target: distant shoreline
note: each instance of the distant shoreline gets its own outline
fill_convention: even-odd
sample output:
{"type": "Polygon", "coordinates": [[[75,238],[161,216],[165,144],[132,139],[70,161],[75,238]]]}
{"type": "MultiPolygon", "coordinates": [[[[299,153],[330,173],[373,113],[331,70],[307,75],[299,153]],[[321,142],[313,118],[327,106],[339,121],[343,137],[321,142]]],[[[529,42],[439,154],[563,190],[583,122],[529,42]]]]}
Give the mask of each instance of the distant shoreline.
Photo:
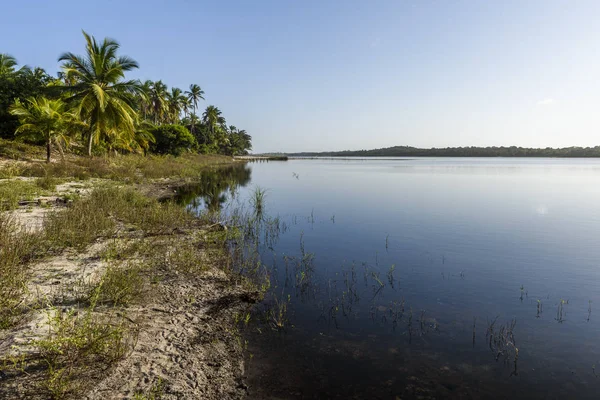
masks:
{"type": "Polygon", "coordinates": [[[396,146],[394,147],[368,150],[324,152],[308,152],[284,153],[284,155],[295,158],[324,157],[409,157],[413,158],[422,157],[485,157],[496,158],[500,157],[521,158],[539,158],[543,157],[550,158],[600,158],[600,146],[590,147],[541,148],[528,148],[512,146],[508,147],[459,147],[437,148],[426,149],[407,146],[396,146]]]}

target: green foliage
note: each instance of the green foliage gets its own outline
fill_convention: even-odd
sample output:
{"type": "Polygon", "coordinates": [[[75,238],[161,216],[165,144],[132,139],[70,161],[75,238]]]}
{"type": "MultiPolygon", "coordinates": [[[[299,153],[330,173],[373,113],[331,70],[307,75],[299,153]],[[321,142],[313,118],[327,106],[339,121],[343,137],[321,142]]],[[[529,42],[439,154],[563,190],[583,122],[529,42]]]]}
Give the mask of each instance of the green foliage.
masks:
{"type": "Polygon", "coordinates": [[[243,155],[247,154],[252,147],[251,143],[252,137],[244,130],[239,130],[234,126],[230,126],[227,133],[228,137],[227,144],[224,150],[224,154],[235,155],[243,155]]]}
{"type": "Polygon", "coordinates": [[[56,144],[62,152],[62,144],[68,145],[69,141],[69,129],[79,124],[77,116],[67,110],[66,104],[61,99],[51,100],[44,97],[29,98],[23,104],[18,98],[10,108],[10,113],[19,118],[20,125],[15,132],[22,136],[28,136],[36,140],[46,143],[47,148],[46,161],[50,163],[52,142],[56,144]]]}
{"type": "Polygon", "coordinates": [[[5,138],[14,138],[15,132],[19,125],[18,118],[10,114],[9,109],[16,99],[23,101],[28,98],[41,96],[47,92],[46,86],[53,80],[43,69],[39,68],[32,70],[25,67],[15,71],[16,62],[13,58],[5,54],[0,54],[0,137],[5,138]]]}
{"type": "Polygon", "coordinates": [[[177,156],[187,151],[190,151],[196,147],[196,141],[194,137],[184,126],[178,125],[162,125],[157,127],[156,127],[150,131],[155,138],[155,142],[150,147],[151,151],[160,154],[169,154],[177,156]]]}
{"type": "MultiPolygon", "coordinates": [[[[126,56],[118,56],[119,42],[106,38],[100,42],[83,31],[86,43],[86,52],[83,57],[70,52],[63,53],[59,58],[62,63],[57,80],[38,68],[32,70],[26,67],[16,70],[16,59],[0,53],[0,137],[13,138],[19,126],[17,115],[10,115],[9,108],[16,100],[18,108],[29,109],[30,105],[24,105],[25,100],[31,98],[50,97],[56,106],[63,100],[66,104],[60,112],[74,114],[80,119],[77,128],[68,129],[68,133],[78,145],[87,147],[87,154],[122,153],[130,152],[145,153],[150,148],[161,154],[179,154],[185,149],[193,149],[205,154],[222,154],[231,155],[246,154],[251,147],[251,137],[242,130],[228,128],[221,111],[215,106],[209,105],[202,115],[202,120],[198,116],[198,102],[204,99],[204,92],[198,84],[191,84],[186,92],[176,87],[169,88],[163,81],[150,81],[126,80],[125,73],[139,67],[136,61],[126,56]],[[166,138],[153,146],[154,139],[151,125],[181,125],[190,130],[192,136],[178,134],[174,131],[163,133],[176,135],[176,144],[172,147],[166,138]]],[[[57,129],[42,129],[41,124],[21,123],[30,125],[20,130],[36,132],[28,139],[48,145],[47,135],[57,129]]]]}
{"type": "Polygon", "coordinates": [[[92,144],[106,143],[109,149],[123,149],[130,150],[134,147],[137,117],[133,95],[142,91],[139,81],[129,80],[124,80],[125,72],[138,68],[138,64],[131,58],[124,56],[117,57],[117,52],[120,46],[116,41],[106,38],[100,43],[93,37],[83,32],[86,42],[86,56],[84,57],[68,52],[60,56],[59,61],[65,62],[62,66],[65,78],[72,84],[62,88],[68,96],[68,100],[75,105],[78,116],[89,125],[88,144],[88,155],[92,155],[92,144]]]}

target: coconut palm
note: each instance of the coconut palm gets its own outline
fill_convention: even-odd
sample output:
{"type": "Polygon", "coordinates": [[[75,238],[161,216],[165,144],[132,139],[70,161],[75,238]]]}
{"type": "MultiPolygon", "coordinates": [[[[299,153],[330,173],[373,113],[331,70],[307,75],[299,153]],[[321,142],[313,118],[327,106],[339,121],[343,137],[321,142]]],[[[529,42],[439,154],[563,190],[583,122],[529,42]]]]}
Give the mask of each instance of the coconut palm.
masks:
{"type": "Polygon", "coordinates": [[[209,104],[205,110],[202,116],[202,120],[204,124],[208,127],[209,131],[214,134],[216,128],[220,123],[222,117],[221,116],[222,112],[215,106],[209,104]]]}
{"type": "Polygon", "coordinates": [[[141,88],[142,92],[137,96],[138,108],[141,113],[144,120],[146,120],[151,112],[151,105],[152,107],[151,96],[153,83],[151,80],[147,80],[141,83],[141,88]]]}
{"type": "Polygon", "coordinates": [[[187,119],[189,113],[193,106],[191,100],[187,97],[183,96],[181,104],[182,110],[184,113],[184,117],[187,119]]]}
{"type": "Polygon", "coordinates": [[[68,143],[69,139],[69,132],[70,128],[81,123],[75,114],[68,110],[67,106],[61,99],[51,100],[41,96],[37,98],[29,98],[23,104],[18,98],[10,108],[10,114],[18,117],[21,125],[17,128],[16,133],[22,136],[31,136],[45,141],[47,150],[47,162],[51,162],[51,156],[52,144],[56,143],[60,150],[61,142],[68,143]]]}
{"type": "MultiPolygon", "coordinates": [[[[191,90],[185,92],[193,106],[193,112],[195,115],[197,108],[198,102],[200,99],[204,100],[204,92],[199,85],[195,84],[191,84],[189,89],[191,90]]],[[[192,124],[192,129],[191,133],[194,134],[194,124],[192,124]]]]}
{"type": "Polygon", "coordinates": [[[149,96],[150,110],[153,117],[153,122],[156,124],[163,123],[166,119],[168,113],[167,92],[167,85],[160,80],[153,83],[150,91],[149,96]]]}
{"type": "Polygon", "coordinates": [[[99,142],[103,136],[126,135],[133,135],[135,131],[135,124],[134,95],[141,93],[143,89],[137,80],[124,80],[125,72],[138,68],[137,62],[126,56],[117,57],[117,52],[120,47],[119,43],[112,39],[106,38],[100,43],[83,31],[86,42],[86,56],[82,57],[69,52],[62,54],[58,60],[64,62],[62,67],[66,78],[73,81],[73,85],[65,87],[65,91],[70,94],[66,101],[76,104],[75,110],[78,116],[89,125],[88,140],[88,155],[92,155],[92,145],[99,142]]]}
{"type": "Polygon", "coordinates": [[[149,148],[151,143],[155,143],[155,139],[150,130],[155,126],[146,121],[136,121],[135,128],[132,134],[124,135],[116,134],[113,132],[109,131],[107,135],[103,138],[108,150],[113,151],[116,155],[119,151],[132,152],[136,152],[145,154],[149,148]]]}
{"type": "Polygon", "coordinates": [[[4,54],[0,53],[0,76],[7,74],[11,74],[11,73],[15,72],[15,67],[17,64],[17,62],[15,58],[7,54],[4,54]]]}
{"type": "Polygon", "coordinates": [[[170,122],[174,124],[178,122],[186,98],[181,90],[181,89],[173,87],[170,93],[167,94],[167,103],[169,118],[170,122]]]}
{"type": "Polygon", "coordinates": [[[151,129],[154,128],[154,125],[146,121],[141,121],[136,127],[134,138],[134,140],[130,146],[133,151],[141,151],[145,156],[150,146],[150,143],[155,143],[156,139],[151,132],[151,129]]]}

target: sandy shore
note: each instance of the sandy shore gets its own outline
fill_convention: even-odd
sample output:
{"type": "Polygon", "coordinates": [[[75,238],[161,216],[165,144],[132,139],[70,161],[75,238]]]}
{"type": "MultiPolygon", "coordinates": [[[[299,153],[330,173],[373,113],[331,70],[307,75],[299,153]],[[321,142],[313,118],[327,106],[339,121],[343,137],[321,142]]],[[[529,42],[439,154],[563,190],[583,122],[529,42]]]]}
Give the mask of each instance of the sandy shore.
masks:
{"type": "MultiPolygon", "coordinates": [[[[245,313],[259,297],[257,293],[233,280],[222,268],[226,261],[207,252],[202,252],[197,262],[205,266],[202,272],[192,277],[175,272],[152,283],[151,293],[140,302],[127,307],[127,317],[135,334],[131,350],[126,357],[107,369],[98,368],[82,379],[85,384],[67,398],[106,399],[131,398],[135,395],[159,393],[162,399],[235,399],[245,397],[243,343],[233,321],[235,315],[245,313]]],[[[59,254],[49,255],[29,266],[31,274],[28,284],[25,308],[30,310],[16,326],[0,332],[0,359],[31,354],[33,341],[44,338],[48,330],[48,318],[59,308],[65,311],[77,309],[81,286],[99,279],[110,265],[101,255],[123,237],[143,241],[149,239],[139,235],[133,227],[123,227],[121,232],[111,238],[100,238],[80,252],[69,248],[59,254]]],[[[30,230],[40,230],[47,213],[59,211],[68,205],[59,200],[67,194],[86,196],[100,181],[92,181],[82,187],[80,182],[67,182],[58,186],[54,195],[35,199],[26,205],[9,212],[23,228],[30,230]]],[[[42,370],[24,368],[20,371],[11,369],[0,372],[0,398],[23,399],[48,399],[48,394],[40,391],[40,381],[44,379],[42,370]]],[[[192,230],[177,233],[177,243],[188,241],[195,246],[201,246],[206,237],[205,227],[198,227],[192,230]]],[[[163,196],[173,191],[178,183],[165,180],[155,185],[139,187],[140,191],[150,195],[163,196]]],[[[97,313],[109,312],[99,307],[97,313]]]]}

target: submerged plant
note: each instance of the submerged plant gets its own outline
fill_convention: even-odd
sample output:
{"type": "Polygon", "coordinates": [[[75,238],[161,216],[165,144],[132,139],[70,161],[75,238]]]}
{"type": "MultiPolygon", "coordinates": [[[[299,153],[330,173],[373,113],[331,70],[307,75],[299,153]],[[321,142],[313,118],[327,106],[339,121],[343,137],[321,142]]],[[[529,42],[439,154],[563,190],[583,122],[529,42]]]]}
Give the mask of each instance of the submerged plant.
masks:
{"type": "Polygon", "coordinates": [[[253,191],[251,195],[250,202],[254,210],[256,216],[262,216],[264,208],[264,203],[267,191],[268,190],[260,187],[261,186],[256,186],[253,191]]]}
{"type": "Polygon", "coordinates": [[[288,321],[287,313],[288,311],[288,305],[291,301],[291,296],[288,294],[287,299],[283,300],[283,293],[281,300],[275,295],[273,296],[274,304],[269,308],[268,313],[268,321],[271,328],[278,331],[284,329],[288,321]]]}
{"type": "Polygon", "coordinates": [[[389,282],[391,287],[393,288],[394,286],[394,278],[395,264],[392,264],[388,271],[387,278],[388,276],[388,282],[389,282]]]}
{"type": "Polygon", "coordinates": [[[555,319],[560,323],[564,322],[564,316],[566,316],[566,312],[564,310],[564,305],[569,303],[562,299],[561,298],[557,308],[557,315],[555,319]]]}
{"type": "Polygon", "coordinates": [[[523,297],[525,292],[524,290],[524,286],[522,285],[521,284],[520,291],[520,299],[521,303],[523,301],[523,297]]]}
{"type": "Polygon", "coordinates": [[[498,316],[490,323],[488,323],[488,330],[486,336],[489,340],[489,348],[495,356],[495,360],[498,361],[502,357],[504,362],[507,363],[512,358],[514,363],[511,375],[517,375],[517,366],[519,350],[516,346],[516,343],[514,335],[514,329],[516,325],[516,319],[513,319],[505,325],[503,325],[496,331],[495,326],[498,316]]]}

